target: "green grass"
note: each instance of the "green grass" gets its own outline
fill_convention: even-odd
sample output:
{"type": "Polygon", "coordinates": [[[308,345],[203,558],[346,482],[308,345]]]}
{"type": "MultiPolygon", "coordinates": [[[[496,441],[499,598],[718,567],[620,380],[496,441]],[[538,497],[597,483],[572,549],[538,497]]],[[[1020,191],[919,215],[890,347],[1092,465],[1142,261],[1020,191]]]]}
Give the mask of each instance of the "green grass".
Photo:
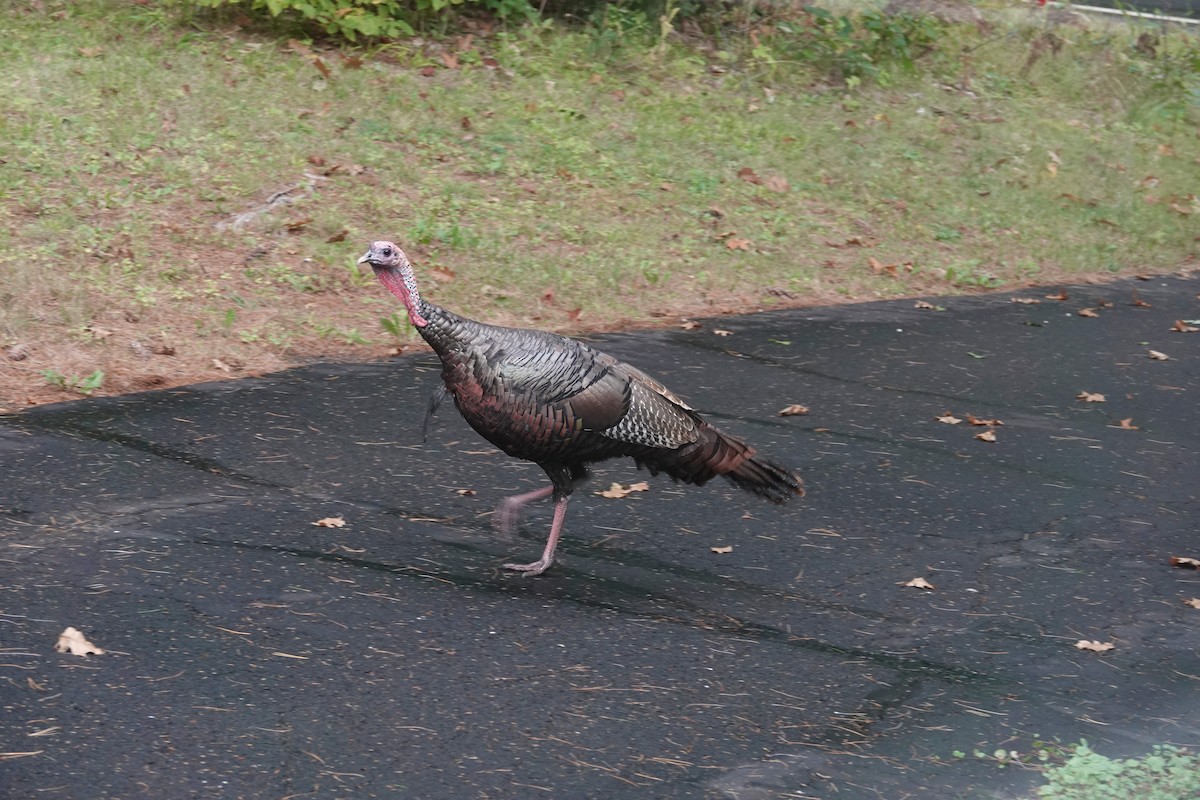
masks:
{"type": "Polygon", "coordinates": [[[160,7],[99,0],[87,4],[46,2],[42,11],[12,10],[0,20],[3,108],[0,114],[0,346],[41,341],[13,371],[40,382],[39,369],[81,375],[105,369],[105,392],[130,388],[129,339],[171,341],[181,380],[213,375],[212,357],[265,369],[316,353],[366,354],[413,332],[381,325],[396,304],[352,264],[371,238],[392,237],[411,252],[431,298],[472,317],[559,329],[645,324],[660,316],[771,307],[782,289],[808,302],[954,292],[1177,268],[1196,259],[1200,44],[1179,33],[1168,36],[1156,61],[1135,54],[1136,31],[1060,31],[1064,50],[1021,72],[1039,29],[947,27],[913,73],[883,62],[875,75],[849,83],[789,55],[780,33],[757,56],[745,35],[718,43],[667,38],[617,19],[598,29],[568,30],[548,24],[476,36],[451,70],[436,51],[403,43],[341,52],[287,42],[287,36],[160,7]],[[313,190],[233,231],[218,225],[303,181],[316,174],[313,190]],[[97,322],[117,334],[68,351],[68,330],[97,322]],[[877,274],[868,260],[911,267],[877,274]]]}

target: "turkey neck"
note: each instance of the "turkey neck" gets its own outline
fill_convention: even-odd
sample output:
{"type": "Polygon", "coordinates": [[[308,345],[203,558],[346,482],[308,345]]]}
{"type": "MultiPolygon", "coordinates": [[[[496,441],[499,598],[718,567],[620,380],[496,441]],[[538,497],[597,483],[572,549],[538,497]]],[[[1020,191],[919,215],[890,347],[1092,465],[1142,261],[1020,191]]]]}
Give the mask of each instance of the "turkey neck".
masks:
{"type": "Polygon", "coordinates": [[[422,298],[412,268],[406,267],[376,270],[377,276],[386,288],[404,303],[410,321],[425,340],[435,351],[444,363],[460,360],[461,353],[469,346],[487,338],[482,329],[489,326],[459,316],[422,298]]]}
{"type": "Polygon", "coordinates": [[[385,287],[404,303],[411,323],[425,336],[424,330],[429,324],[427,312],[437,308],[421,299],[415,275],[405,259],[401,267],[375,268],[376,276],[385,287]]]}

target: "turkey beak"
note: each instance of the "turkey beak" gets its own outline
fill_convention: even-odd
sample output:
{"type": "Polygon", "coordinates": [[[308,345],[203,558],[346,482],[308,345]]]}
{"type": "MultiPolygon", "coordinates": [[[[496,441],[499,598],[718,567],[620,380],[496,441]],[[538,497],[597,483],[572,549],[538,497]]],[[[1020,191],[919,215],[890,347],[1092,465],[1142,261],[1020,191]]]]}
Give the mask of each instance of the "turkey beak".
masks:
{"type": "Polygon", "coordinates": [[[358,259],[357,263],[360,264],[367,263],[371,263],[371,252],[369,251],[358,259]]]}

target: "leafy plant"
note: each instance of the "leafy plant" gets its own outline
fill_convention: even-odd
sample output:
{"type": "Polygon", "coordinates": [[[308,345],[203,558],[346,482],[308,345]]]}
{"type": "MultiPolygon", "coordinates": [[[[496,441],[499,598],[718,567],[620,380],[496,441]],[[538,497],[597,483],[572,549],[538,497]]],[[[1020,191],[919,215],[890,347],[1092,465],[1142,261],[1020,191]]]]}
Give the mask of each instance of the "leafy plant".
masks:
{"type": "Polygon", "coordinates": [[[47,369],[39,372],[48,383],[68,391],[72,391],[85,396],[89,396],[102,387],[105,375],[102,370],[97,370],[85,377],[67,376],[53,369],[47,369]]]}
{"type": "Polygon", "coordinates": [[[853,85],[868,77],[884,84],[890,81],[889,66],[913,72],[917,59],[934,50],[944,25],[930,16],[903,14],[894,15],[875,10],[843,14],[838,14],[819,7],[807,6],[799,18],[779,22],[776,27],[782,36],[775,37],[770,48],[765,40],[760,40],[753,54],[757,59],[774,58],[776,50],[782,58],[797,59],[834,78],[853,85]]]}
{"type": "Polygon", "coordinates": [[[1044,800],[1127,800],[1133,796],[1143,800],[1191,800],[1200,795],[1200,756],[1180,748],[1167,745],[1156,745],[1151,753],[1139,759],[1111,759],[1093,751],[1085,741],[1080,741],[1063,764],[1049,767],[1046,772],[1047,784],[1038,788],[1038,796],[1044,800]]]}
{"type": "Polygon", "coordinates": [[[406,316],[396,313],[394,313],[388,316],[380,318],[379,322],[382,328],[387,332],[399,338],[405,338],[407,333],[412,327],[406,316]]]}
{"type": "MultiPolygon", "coordinates": [[[[416,33],[407,18],[411,13],[404,3],[393,0],[196,0],[201,7],[241,7],[253,13],[267,13],[273,17],[287,17],[311,23],[326,33],[355,41],[361,36],[369,38],[410,36],[416,33]]],[[[445,0],[440,5],[450,5],[445,0]]],[[[438,0],[427,0],[432,4],[438,0]]]]}
{"type": "Polygon", "coordinates": [[[429,18],[444,18],[464,5],[475,5],[501,18],[527,19],[534,14],[532,6],[522,0],[412,0],[406,3],[399,0],[195,0],[202,7],[238,7],[253,13],[293,19],[316,27],[328,35],[356,41],[360,38],[395,38],[414,35],[416,27],[429,18]]]}

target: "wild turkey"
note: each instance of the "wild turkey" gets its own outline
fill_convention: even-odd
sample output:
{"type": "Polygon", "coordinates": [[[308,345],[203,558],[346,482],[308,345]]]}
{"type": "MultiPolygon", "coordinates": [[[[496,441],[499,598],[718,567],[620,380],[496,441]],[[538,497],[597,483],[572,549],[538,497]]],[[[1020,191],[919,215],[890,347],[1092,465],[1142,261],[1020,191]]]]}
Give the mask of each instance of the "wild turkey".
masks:
{"type": "Polygon", "coordinates": [[[458,316],[421,298],[411,264],[399,247],[389,241],[375,241],[357,263],[370,264],[381,283],[405,304],[410,321],[442,360],[444,386],[433,395],[425,419],[425,427],[447,393],[452,395],[463,418],[483,437],[510,455],[537,463],[547,474],[552,485],[503,500],[496,513],[497,527],[512,531],[525,504],[552,495],[556,502],[551,530],[540,560],[526,564],[504,564],[504,568],[536,576],[552,565],[571,493],[587,475],[586,464],[616,457],[629,457],[656,476],[661,471],[680,481],[700,485],[719,475],[743,489],[779,504],[804,492],[800,478],[790,470],[754,456],[754,449],[713,427],[664,386],[641,371],[581,342],[543,331],[489,325],[458,316]]]}

